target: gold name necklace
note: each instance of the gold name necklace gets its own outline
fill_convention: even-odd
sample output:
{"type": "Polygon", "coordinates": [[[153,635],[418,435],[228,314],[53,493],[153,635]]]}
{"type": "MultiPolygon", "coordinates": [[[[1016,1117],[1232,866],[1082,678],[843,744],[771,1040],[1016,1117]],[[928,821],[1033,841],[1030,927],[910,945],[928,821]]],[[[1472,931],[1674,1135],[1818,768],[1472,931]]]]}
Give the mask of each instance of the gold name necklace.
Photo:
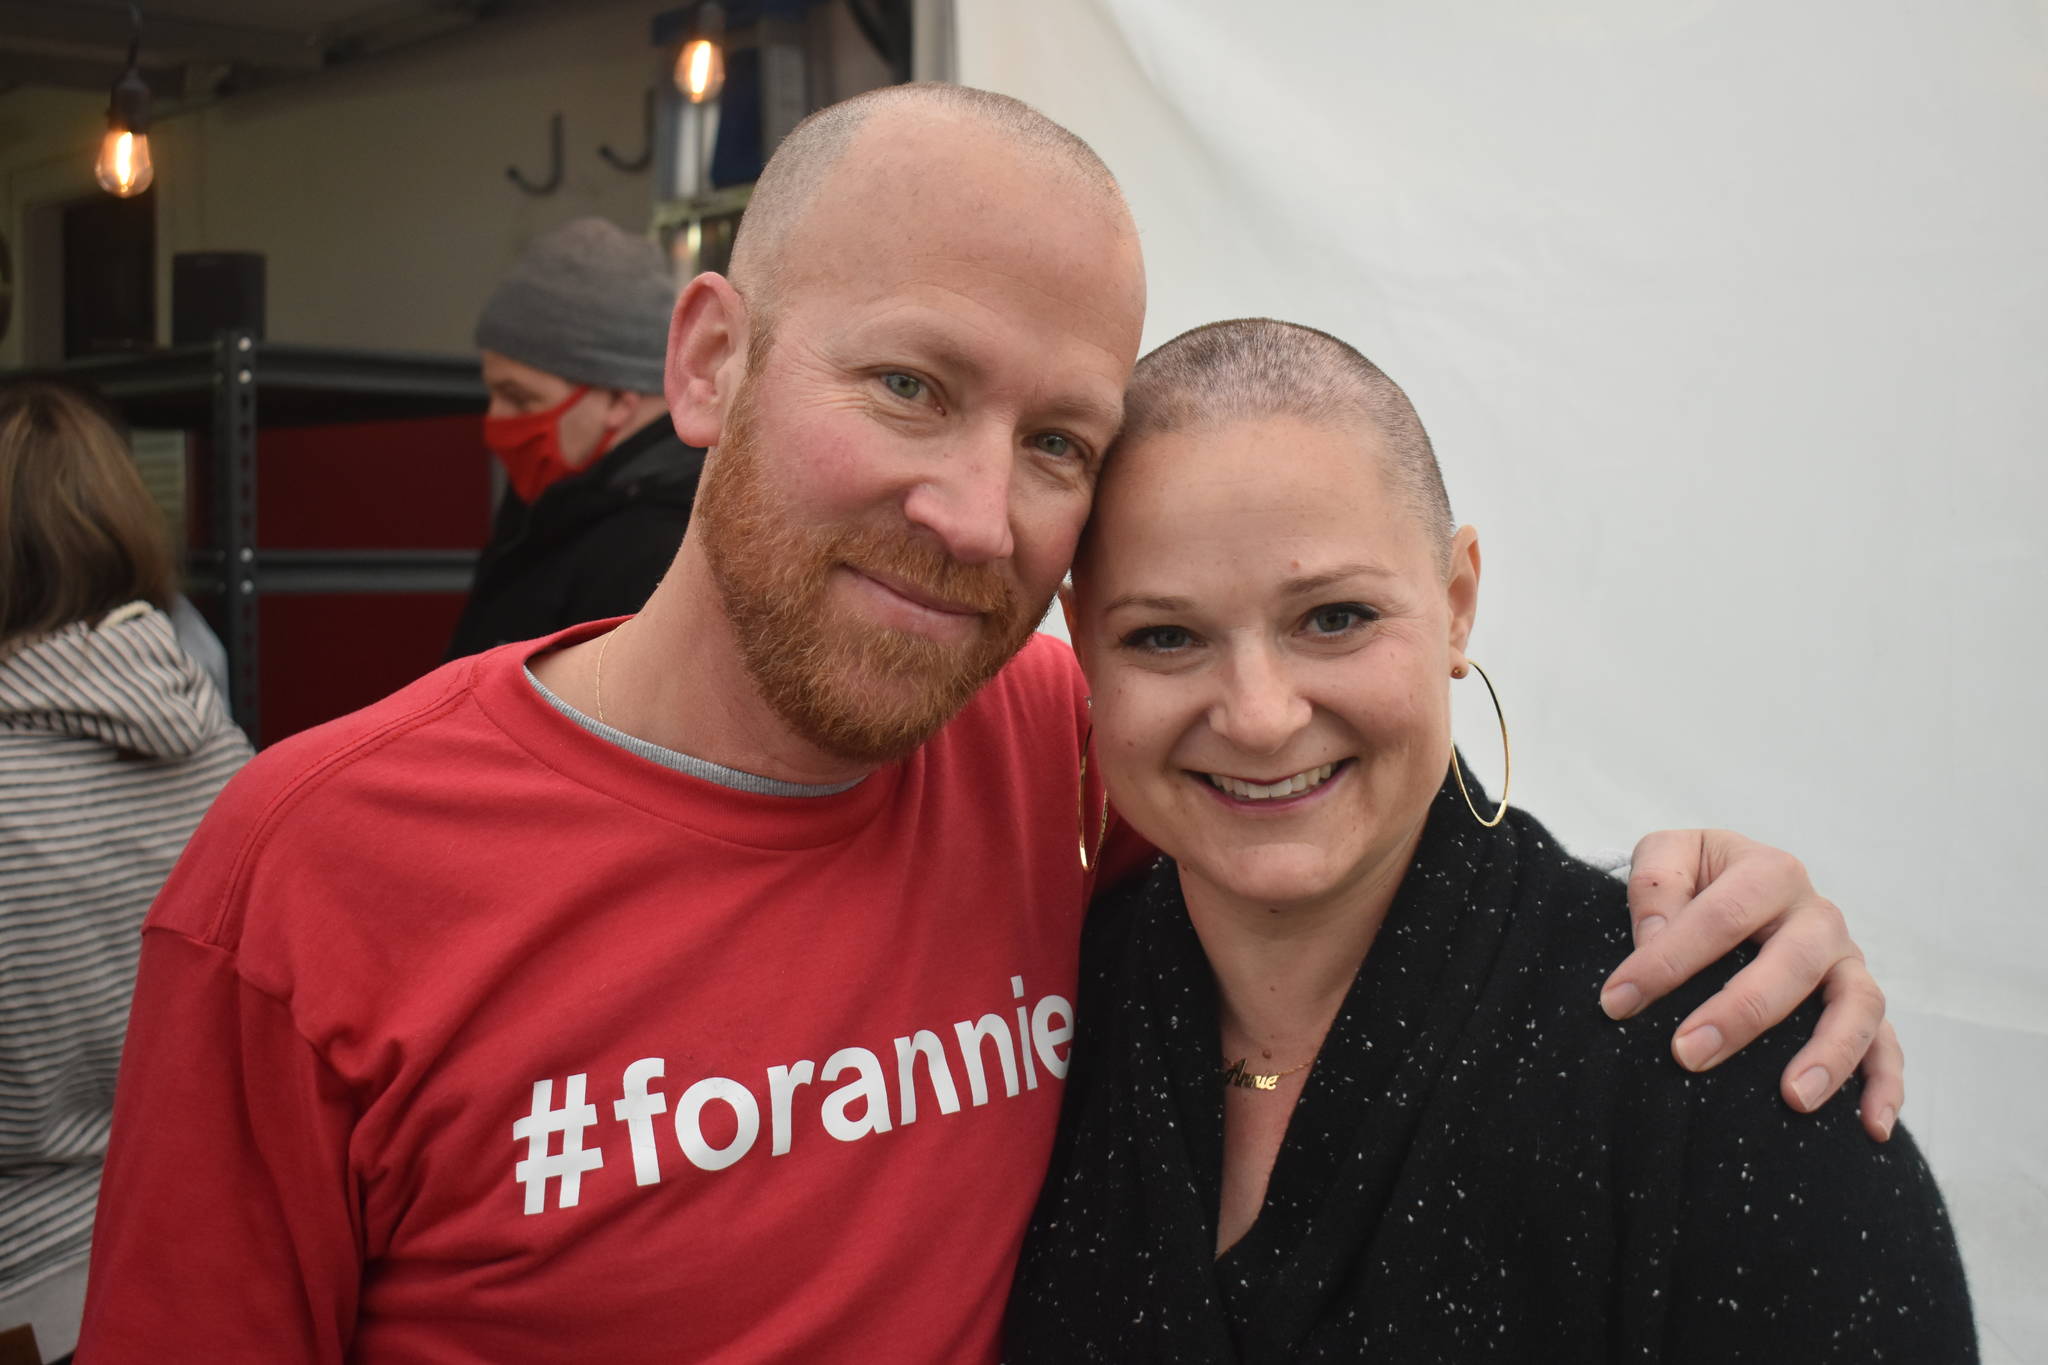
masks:
{"type": "Polygon", "coordinates": [[[1313,1064],[1314,1059],[1276,1073],[1257,1073],[1247,1067],[1248,1057],[1241,1058],[1221,1069],[1220,1077],[1224,1085],[1253,1090],[1270,1091],[1276,1090],[1278,1081],[1282,1078],[1305,1069],[1313,1064]]]}

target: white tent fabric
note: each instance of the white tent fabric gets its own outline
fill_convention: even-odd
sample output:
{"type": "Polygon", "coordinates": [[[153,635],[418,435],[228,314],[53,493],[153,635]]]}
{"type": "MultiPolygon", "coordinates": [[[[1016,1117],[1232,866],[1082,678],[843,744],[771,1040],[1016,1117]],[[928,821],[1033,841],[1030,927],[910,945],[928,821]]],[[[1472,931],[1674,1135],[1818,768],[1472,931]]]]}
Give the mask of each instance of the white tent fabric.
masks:
{"type": "MultiPolygon", "coordinates": [[[[1879,974],[1909,1053],[1908,1123],[1933,1160],[1958,1220],[1989,1362],[2048,1362],[2048,915],[2031,849],[2048,814],[2042,517],[2048,497],[2048,16],[2039,4],[1573,0],[1556,3],[1321,0],[959,0],[959,79],[1024,97],[1089,139],[1123,181],[1146,241],[1152,344],[1213,318],[1263,313],[1316,325],[1350,339],[1408,387],[1437,443],[1458,514],[1481,529],[1487,573],[1474,652],[1500,684],[1516,743],[1516,798],[1578,847],[1625,846],[1652,827],[1724,824],[1796,851],[1848,913],[1879,974]]],[[[1461,742],[1497,779],[1497,741],[1483,694],[1459,697],[1461,742]]]]}

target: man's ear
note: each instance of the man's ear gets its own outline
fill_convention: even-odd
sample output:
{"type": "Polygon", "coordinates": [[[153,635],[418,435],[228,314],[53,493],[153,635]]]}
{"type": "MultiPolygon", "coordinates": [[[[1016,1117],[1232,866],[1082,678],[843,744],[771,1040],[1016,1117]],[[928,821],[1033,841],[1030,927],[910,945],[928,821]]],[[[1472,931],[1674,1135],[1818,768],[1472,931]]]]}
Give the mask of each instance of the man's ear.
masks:
{"type": "Polygon", "coordinates": [[[1062,612],[1070,642],[1077,642],[1079,638],[1077,611],[1072,580],[1070,578],[1062,582],[1056,593],[1062,612]]]}
{"type": "Polygon", "coordinates": [[[1450,608],[1450,644],[1454,665],[1462,665],[1467,642],[1476,617],[1481,563],[1477,532],[1472,526],[1463,526],[1457,531],[1451,547],[1447,591],[1450,608]]]}
{"type": "Polygon", "coordinates": [[[725,277],[709,272],[697,275],[681,292],[671,319],[665,370],[665,397],[676,434],[687,444],[708,448],[719,444],[727,410],[744,374],[749,332],[747,305],[725,277]]]}

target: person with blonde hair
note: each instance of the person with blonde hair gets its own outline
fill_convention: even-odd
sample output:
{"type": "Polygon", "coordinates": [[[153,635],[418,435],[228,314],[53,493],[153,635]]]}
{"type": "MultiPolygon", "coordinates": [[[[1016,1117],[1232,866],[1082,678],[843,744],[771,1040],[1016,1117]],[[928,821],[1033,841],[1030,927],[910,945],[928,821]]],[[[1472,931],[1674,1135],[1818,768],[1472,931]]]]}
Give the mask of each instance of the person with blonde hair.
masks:
{"type": "Polygon", "coordinates": [[[171,617],[177,571],[167,530],[116,430],[86,399],[55,384],[30,381],[0,390],[0,1330],[28,1323],[46,1357],[68,1353],[79,1329],[89,1240],[144,912],[215,794],[250,755],[249,744],[228,718],[212,683],[176,642],[171,617]]]}

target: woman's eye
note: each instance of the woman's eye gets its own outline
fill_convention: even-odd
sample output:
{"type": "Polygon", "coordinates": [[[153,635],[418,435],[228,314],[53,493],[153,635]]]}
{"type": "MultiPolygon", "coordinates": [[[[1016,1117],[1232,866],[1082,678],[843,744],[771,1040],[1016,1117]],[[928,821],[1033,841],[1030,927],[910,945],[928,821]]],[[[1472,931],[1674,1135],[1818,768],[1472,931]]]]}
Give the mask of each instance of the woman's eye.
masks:
{"type": "Polygon", "coordinates": [[[922,381],[911,375],[899,372],[891,372],[883,376],[883,382],[895,396],[907,400],[916,400],[923,395],[925,386],[922,381]]]}
{"type": "Polygon", "coordinates": [[[1173,652],[1185,648],[1192,643],[1193,637],[1186,629],[1176,626],[1156,626],[1136,630],[1123,637],[1121,642],[1126,648],[1155,653],[1173,652]]]}
{"type": "Polygon", "coordinates": [[[1357,604],[1330,604],[1316,609],[1309,615],[1307,624],[1314,633],[1325,635],[1340,635],[1377,619],[1377,613],[1357,604]]]}

